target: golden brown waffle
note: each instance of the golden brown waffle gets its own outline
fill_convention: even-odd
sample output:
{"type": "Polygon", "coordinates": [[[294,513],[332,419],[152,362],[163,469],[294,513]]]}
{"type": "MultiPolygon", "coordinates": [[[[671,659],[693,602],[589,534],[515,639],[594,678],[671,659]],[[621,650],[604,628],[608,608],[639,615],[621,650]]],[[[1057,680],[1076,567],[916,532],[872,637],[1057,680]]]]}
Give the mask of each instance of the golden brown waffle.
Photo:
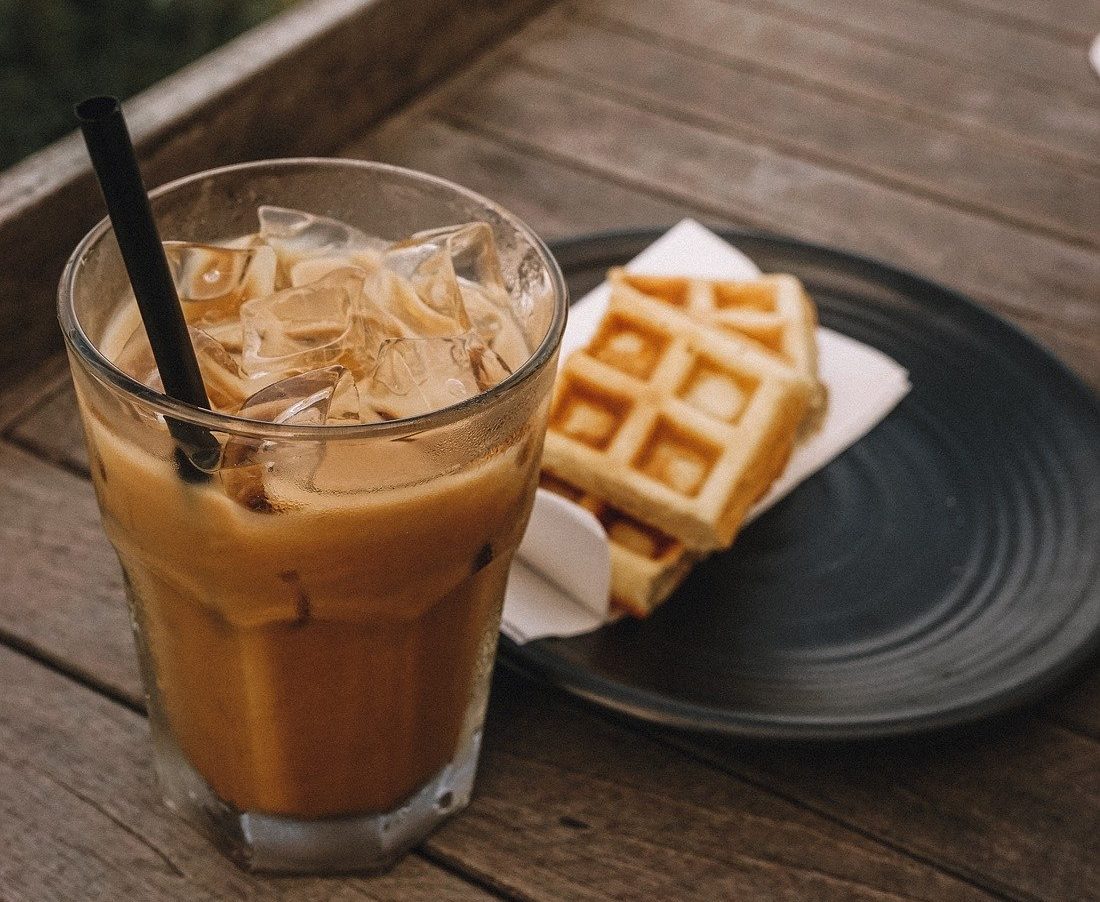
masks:
{"type": "Polygon", "coordinates": [[[646,617],[675,590],[696,559],[678,540],[641,522],[597,497],[555,477],[543,474],[540,483],[541,487],[567,498],[594,514],[608,533],[611,559],[611,603],[635,617],[646,617]]]}
{"type": "Polygon", "coordinates": [[[635,292],[614,291],[608,310],[588,348],[572,354],[559,374],[542,463],[547,472],[604,500],[634,518],[658,527],[695,552],[729,546],[747,511],[784,468],[813,389],[813,383],[754,342],[736,334],[726,334],[664,303],[635,292]]]}
{"type": "Polygon", "coordinates": [[[816,334],[817,321],[816,310],[799,280],[789,275],[767,275],[751,280],[719,281],[674,277],[635,275],[616,267],[608,273],[614,292],[630,294],[636,292],[687,313],[702,322],[716,326],[725,332],[750,338],[775,355],[813,385],[809,409],[801,430],[803,435],[811,432],[820,424],[825,411],[827,399],[824,387],[818,377],[816,334]]]}

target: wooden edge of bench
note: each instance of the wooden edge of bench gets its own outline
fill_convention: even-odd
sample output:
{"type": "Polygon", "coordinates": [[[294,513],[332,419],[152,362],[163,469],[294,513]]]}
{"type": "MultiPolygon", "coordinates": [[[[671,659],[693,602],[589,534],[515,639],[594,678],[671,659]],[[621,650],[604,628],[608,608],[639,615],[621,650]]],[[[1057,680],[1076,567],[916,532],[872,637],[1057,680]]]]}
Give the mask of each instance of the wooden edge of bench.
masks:
{"type": "MultiPolygon", "coordinates": [[[[548,0],[307,0],[242,35],[129,100],[124,105],[147,185],[153,186],[192,172],[249,159],[330,153],[365,127],[518,26],[530,15],[548,5],[548,0]]],[[[104,214],[79,134],[74,132],[0,174],[0,333],[0,388],[13,382],[61,344],[54,314],[55,287],[65,260],[82,235],[104,214]]]]}

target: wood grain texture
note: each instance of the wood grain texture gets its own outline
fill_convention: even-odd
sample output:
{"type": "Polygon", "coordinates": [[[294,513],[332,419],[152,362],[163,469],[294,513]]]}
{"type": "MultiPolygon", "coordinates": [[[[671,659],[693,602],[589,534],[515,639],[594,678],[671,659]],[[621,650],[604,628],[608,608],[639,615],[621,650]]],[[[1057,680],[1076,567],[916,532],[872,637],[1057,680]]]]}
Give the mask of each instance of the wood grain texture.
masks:
{"type": "MultiPolygon", "coordinates": [[[[982,898],[974,887],[791,805],[616,726],[608,726],[585,709],[562,703],[546,690],[515,689],[516,677],[503,676],[491,706],[482,780],[472,809],[428,840],[424,852],[505,892],[532,899],[615,898],[625,887],[666,897],[713,899],[743,888],[750,896],[783,899],[875,899],[891,892],[928,900],[982,898]],[[602,825],[599,829],[576,828],[572,821],[602,825]]],[[[142,701],[115,558],[104,538],[86,534],[96,513],[90,483],[0,444],[0,495],[5,528],[0,543],[14,558],[35,558],[34,569],[11,572],[0,600],[0,630],[18,645],[137,708],[142,701]],[[48,621],[35,613],[44,597],[52,614],[48,621]],[[40,537],[33,552],[21,545],[27,535],[40,537]]],[[[131,738],[126,757],[103,750],[115,771],[146,769],[141,738],[131,738]]],[[[115,801],[126,808],[117,819],[131,828],[142,822],[138,809],[151,804],[148,788],[140,798],[115,801]]],[[[11,715],[9,729],[34,733],[33,704],[11,715]]],[[[14,771],[36,757],[29,753],[11,765],[14,771]]],[[[47,826],[35,821],[31,832],[42,836],[47,826]]],[[[104,743],[92,736],[93,749],[104,743]]]]}
{"type": "Polygon", "coordinates": [[[530,71],[504,65],[485,71],[445,104],[445,119],[495,137],[529,153],[573,165],[673,201],[694,204],[710,214],[833,245],[883,259],[924,274],[1022,316],[1094,336],[1100,333],[1100,304],[1096,304],[1096,285],[1100,283],[1100,253],[1070,246],[851,175],[795,158],[729,135],[667,119],[642,108],[584,92],[530,71]]]}
{"type": "Polygon", "coordinates": [[[1079,45],[1092,40],[1100,26],[1100,12],[1091,0],[1047,0],[1039,4],[1032,0],[924,0],[933,4],[959,8],[976,17],[989,17],[1003,25],[1025,31],[1041,30],[1072,45],[1079,45]]]}
{"type": "Polygon", "coordinates": [[[496,199],[533,226],[543,238],[566,237],[585,231],[643,228],[672,224],[687,215],[698,213],[698,207],[688,203],[672,201],[607,180],[582,169],[535,156],[485,136],[432,117],[414,114],[395,117],[344,147],[340,154],[413,167],[452,179],[496,199]]]}
{"type": "Polygon", "coordinates": [[[1100,207],[1100,178],[1018,153],[1020,149],[993,144],[969,132],[913,120],[900,112],[879,112],[852,101],[815,93],[754,72],[748,72],[655,45],[650,41],[579,23],[564,14],[543,17],[539,28],[528,28],[514,44],[519,59],[561,80],[572,82],[595,94],[616,97],[674,119],[730,134],[960,208],[1093,247],[1100,246],[1097,218],[1100,207]]]}
{"type": "Polygon", "coordinates": [[[0,430],[0,434],[6,434],[17,445],[44,459],[58,464],[80,475],[87,476],[89,471],[87,451],[77,408],[75,395],[65,358],[61,356],[47,361],[60,360],[66,364],[65,370],[55,379],[50,394],[43,397],[35,407],[33,414],[26,414],[9,425],[6,431],[0,430]]]}
{"type": "Polygon", "coordinates": [[[704,759],[846,821],[856,816],[869,834],[889,844],[899,843],[917,856],[932,856],[939,864],[1012,897],[1090,901],[1100,880],[1100,742],[1025,718],[1015,718],[977,730],[934,736],[918,743],[910,740],[821,749],[777,748],[753,749],[718,738],[682,737],[674,744],[694,751],[704,759]]]}
{"type": "Polygon", "coordinates": [[[638,898],[707,900],[734,899],[985,898],[985,893],[973,886],[901,858],[884,847],[872,848],[854,833],[838,830],[836,824],[739,781],[715,780],[715,774],[667,745],[641,740],[634,725],[592,716],[583,704],[565,699],[505,670],[495,678],[479,797],[466,815],[444,828],[437,838],[440,846],[451,846],[492,873],[502,873],[514,858],[527,863],[506,888],[528,896],[550,887],[557,898],[581,899],[638,898]]]}
{"type": "Polygon", "coordinates": [[[1100,97],[1100,87],[1082,81],[1081,70],[1085,46],[1074,47],[1035,30],[1023,30],[982,17],[961,6],[928,4],[925,0],[891,0],[887,4],[876,0],[829,0],[828,4],[813,0],[736,0],[740,3],[778,11],[824,28],[888,43],[918,55],[949,61],[963,70],[986,68],[1022,82],[1046,87],[1051,91],[1068,91],[1087,97],[1100,97]]]}
{"type": "Polygon", "coordinates": [[[105,900],[282,900],[286,902],[320,902],[324,900],[481,900],[492,896],[417,856],[405,858],[390,874],[365,880],[269,879],[246,875],[217,853],[202,837],[163,807],[153,781],[147,726],[142,717],[6,648],[0,647],[0,849],[0,896],[7,902],[105,900]]]}
{"type": "Polygon", "coordinates": [[[0,635],[28,648],[118,696],[132,695],[139,679],[129,632],[129,622],[118,563],[102,529],[90,483],[48,465],[26,453],[0,441],[0,590],[0,635]]]}
{"type": "MultiPolygon", "coordinates": [[[[509,30],[548,0],[310,0],[243,35],[139,95],[125,105],[147,184],[157,185],[190,172],[247,159],[327,153],[357,131],[509,30]]],[[[57,281],[64,262],[79,239],[104,213],[79,137],[72,134],[0,175],[0,304],[0,385],[14,381],[61,345],[54,310],[57,281]]]]}
{"type": "MultiPolygon", "coordinates": [[[[969,129],[990,140],[1072,161],[1096,171],[1096,148],[1100,142],[1100,99],[1073,97],[1005,80],[1000,74],[983,68],[965,71],[937,59],[904,51],[877,40],[822,29],[814,24],[777,16],[773,11],[732,5],[721,0],[597,0],[591,3],[569,4],[570,16],[593,19],[694,54],[775,78],[797,87],[878,108],[896,111],[918,122],[934,122],[948,127],[969,129]]],[[[1090,71],[1083,66],[1079,75],[1084,84],[1090,71]]]]}
{"type": "MultiPolygon", "coordinates": [[[[585,232],[623,228],[650,228],[671,224],[686,215],[696,216],[716,227],[759,226],[757,222],[739,217],[736,211],[718,215],[710,205],[685,199],[658,197],[621,180],[567,164],[433,117],[430,111],[445,101],[433,98],[422,107],[393,118],[345,147],[340,153],[423,169],[470,186],[496,199],[531,223],[544,237],[565,237],[585,232]]],[[[1034,318],[1030,308],[1022,310],[1019,304],[1009,307],[992,297],[981,298],[1014,320],[1032,336],[1054,351],[1094,387],[1100,390],[1100,335],[1034,318]]]]}
{"type": "Polygon", "coordinates": [[[4,433],[10,426],[31,412],[38,411],[51,396],[57,393],[63,382],[68,380],[68,364],[64,354],[56,354],[33,367],[20,382],[0,388],[0,434],[4,433]]]}

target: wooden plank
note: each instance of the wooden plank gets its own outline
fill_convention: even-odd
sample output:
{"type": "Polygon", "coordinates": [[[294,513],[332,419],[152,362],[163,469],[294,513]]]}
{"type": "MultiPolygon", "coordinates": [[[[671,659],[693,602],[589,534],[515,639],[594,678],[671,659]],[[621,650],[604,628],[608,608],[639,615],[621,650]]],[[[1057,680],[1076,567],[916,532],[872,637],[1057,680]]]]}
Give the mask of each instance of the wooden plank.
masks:
{"type": "Polygon", "coordinates": [[[33,411],[11,425],[5,434],[17,444],[42,458],[58,464],[81,475],[87,475],[89,471],[87,452],[73,388],[68,372],[67,360],[62,356],[46,362],[59,359],[66,364],[65,369],[55,381],[53,392],[44,398],[34,407],[33,411]]]}
{"type": "Polygon", "coordinates": [[[68,380],[68,364],[64,354],[57,354],[34,366],[19,383],[10,385],[0,390],[0,434],[4,433],[11,425],[29,413],[38,409],[53,395],[57,393],[63,380],[68,380]]]}
{"type": "Polygon", "coordinates": [[[990,16],[1008,26],[1028,30],[1038,28],[1053,36],[1078,46],[1089,43],[1100,28],[1100,15],[1093,0],[1045,0],[1041,3],[1036,3],[1031,0],[925,0],[930,3],[966,9],[976,16],[990,16]]]}
{"type": "Polygon", "coordinates": [[[963,130],[916,122],[903,114],[880,112],[850,101],[811,92],[764,76],[661,47],[637,37],[618,34],[578,22],[565,15],[549,15],[513,42],[520,59],[595,93],[613,96],[671,117],[726,132],[956,206],[1087,245],[1100,246],[1097,218],[1100,178],[1020,155],[1018,149],[994,145],[963,130]]]}
{"type": "Polygon", "coordinates": [[[129,622],[118,563],[102,530],[90,483],[54,468],[21,451],[0,442],[0,559],[3,563],[0,584],[0,639],[13,640],[118,696],[140,699],[133,691],[140,681],[129,634],[129,622]]]}
{"type": "Polygon", "coordinates": [[[502,66],[481,71],[440,106],[446,119],[495,137],[531,153],[584,168],[667,199],[695,204],[717,217],[735,217],[752,225],[832,244],[892,262],[936,278],[984,300],[992,299],[1028,318],[1094,335],[1100,334],[1100,306],[1095,303],[1100,274],[1100,254],[1017,229],[767,149],[713,131],[665,119],[646,110],[583,92],[528,71],[502,66]]]}
{"type": "Polygon", "coordinates": [[[390,874],[365,880],[271,879],[249,876],[221,857],[203,838],[163,807],[153,782],[147,727],[142,717],[6,648],[0,647],[0,847],[0,896],[9,900],[213,900],[247,899],[316,902],[323,900],[483,900],[493,896],[417,856],[406,857],[390,874]]]}
{"type": "MultiPolygon", "coordinates": [[[[125,104],[147,183],[154,186],[189,172],[246,159],[327,153],[362,127],[506,32],[549,0],[310,0],[257,27],[125,104]]],[[[72,134],[0,175],[0,335],[20,335],[20,343],[0,343],[0,384],[14,381],[61,345],[54,312],[56,283],[64,261],[84,232],[104,214],[79,137],[72,134]]]]}
{"type": "Polygon", "coordinates": [[[1068,90],[1081,96],[1095,96],[1095,87],[1087,79],[1087,72],[1081,68],[1083,47],[1073,47],[1038,31],[1026,31],[973,15],[962,6],[933,6],[919,0],[890,0],[889,4],[874,0],[829,0],[828,4],[813,0],[739,0],[753,6],[782,12],[807,23],[870,40],[890,43],[916,54],[949,61],[965,71],[976,68],[996,70],[1023,83],[1047,87],[1051,93],[1068,90]]]}
{"type": "MultiPolygon", "coordinates": [[[[985,898],[977,887],[862,838],[858,834],[706,767],[621,727],[603,722],[584,709],[502,674],[491,704],[483,773],[473,806],[426,842],[425,852],[504,891],[532,899],[609,898],[637,890],[644,895],[702,899],[725,897],[736,891],[760,898],[876,899],[890,893],[929,900],[985,898]]],[[[23,557],[20,535],[36,534],[41,570],[30,578],[21,570],[5,578],[0,601],[0,623],[8,635],[93,684],[114,687],[135,707],[142,695],[131,665],[126,619],[104,617],[89,591],[113,595],[117,611],[123,611],[120,587],[110,573],[116,564],[104,540],[83,535],[83,524],[95,515],[90,484],[14,449],[0,447],[0,493],[6,525],[16,533],[0,536],[6,555],[23,557]],[[34,617],[21,597],[30,589],[60,615],[48,625],[34,617]],[[62,544],[55,539],[77,524],[78,542],[62,544]],[[36,487],[35,497],[26,498],[28,484],[36,487]]],[[[86,703],[63,704],[51,683],[46,705],[34,693],[0,692],[0,709],[13,698],[27,699],[8,719],[0,715],[0,745],[23,755],[13,766],[17,771],[42,758],[37,742],[62,754],[92,754],[94,762],[65,762],[60,772],[82,780],[79,790],[144,838],[161,813],[153,811],[144,755],[145,736],[118,735],[119,749],[100,733],[86,703]],[[40,717],[67,717],[88,733],[88,745],[71,748],[65,736],[42,727],[40,717]],[[142,792],[109,781],[145,780],[142,792]],[[4,729],[20,734],[5,742],[4,729]]],[[[153,844],[174,860],[176,837],[158,835],[153,844]]],[[[49,835],[45,823],[28,824],[29,836],[49,835]]],[[[30,802],[22,797],[10,806],[20,812],[30,802]]],[[[119,708],[114,721],[131,717],[119,708]]]]}
{"type": "Polygon", "coordinates": [[[906,740],[822,749],[789,747],[751,748],[719,738],[679,737],[674,743],[719,766],[847,822],[855,816],[868,834],[888,844],[899,843],[917,856],[929,856],[963,876],[982,875],[992,889],[1012,897],[1093,900],[1100,876],[1100,743],[1024,716],[966,732],[933,736],[924,741],[906,740]]]}
{"type": "Polygon", "coordinates": [[[985,898],[983,876],[969,885],[883,848],[870,847],[856,834],[838,830],[832,818],[809,814],[800,805],[762,794],[743,782],[715,780],[715,774],[667,745],[645,739],[634,726],[591,714],[584,704],[568,701],[506,671],[495,678],[479,795],[470,812],[442,830],[439,841],[461,848],[467,862],[476,856],[489,873],[501,873],[513,858],[527,862],[507,888],[531,897],[552,886],[556,898],[585,899],[632,898],[702,900],[727,899],[852,899],[894,897],[910,899],[985,898]]]}
{"type": "Polygon", "coordinates": [[[1095,660],[1092,665],[1084,667],[1081,673],[1077,674],[1066,690],[1044,706],[1044,712],[1055,721],[1080,734],[1100,741],[1100,667],[1095,660]]]}
{"type": "Polygon", "coordinates": [[[768,10],[729,5],[721,0],[603,0],[568,7],[572,17],[587,17],[693,53],[785,81],[793,85],[870,106],[897,111],[918,121],[939,122],[948,127],[973,129],[990,140],[1022,145],[1032,153],[1056,154],[1096,170],[1096,149],[1100,144],[1100,121],[1096,103],[1006,81],[1000,74],[982,69],[967,71],[927,56],[911,54],[884,43],[827,31],[816,26],[779,17],[768,10]]]}
{"type": "Polygon", "coordinates": [[[672,224],[686,216],[700,213],[698,207],[689,203],[666,200],[643,191],[633,190],[577,168],[527,154],[495,140],[433,118],[425,118],[416,111],[393,118],[340,149],[343,156],[366,158],[419,169],[453,180],[497,200],[532,225],[545,238],[572,236],[579,232],[653,227],[672,224]]]}
{"type": "MultiPolygon", "coordinates": [[[[567,236],[597,230],[668,225],[686,214],[701,218],[717,227],[752,225],[735,214],[717,216],[713,209],[691,201],[661,198],[611,179],[508,146],[464,128],[430,118],[430,108],[447,102],[437,96],[424,101],[423,105],[376,128],[341,150],[342,155],[359,156],[422,169],[465,184],[494,198],[523,217],[546,237],[567,236]]],[[[980,292],[976,296],[1012,318],[1033,337],[1048,346],[1095,387],[1100,390],[1100,339],[1086,331],[1037,320],[1017,304],[1010,308],[996,298],[980,292]]],[[[30,442],[52,444],[52,431],[32,423],[27,426],[36,433],[30,442]]]]}

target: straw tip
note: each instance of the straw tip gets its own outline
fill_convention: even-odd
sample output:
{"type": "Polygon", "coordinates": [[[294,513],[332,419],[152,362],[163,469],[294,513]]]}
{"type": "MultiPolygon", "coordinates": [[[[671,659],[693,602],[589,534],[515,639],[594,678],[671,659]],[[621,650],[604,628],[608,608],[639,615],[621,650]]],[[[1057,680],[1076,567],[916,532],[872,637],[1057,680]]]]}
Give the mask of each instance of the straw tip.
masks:
{"type": "Polygon", "coordinates": [[[83,123],[93,123],[101,121],[120,112],[120,102],[116,97],[108,95],[88,97],[75,105],[74,110],[77,118],[83,123]]]}

